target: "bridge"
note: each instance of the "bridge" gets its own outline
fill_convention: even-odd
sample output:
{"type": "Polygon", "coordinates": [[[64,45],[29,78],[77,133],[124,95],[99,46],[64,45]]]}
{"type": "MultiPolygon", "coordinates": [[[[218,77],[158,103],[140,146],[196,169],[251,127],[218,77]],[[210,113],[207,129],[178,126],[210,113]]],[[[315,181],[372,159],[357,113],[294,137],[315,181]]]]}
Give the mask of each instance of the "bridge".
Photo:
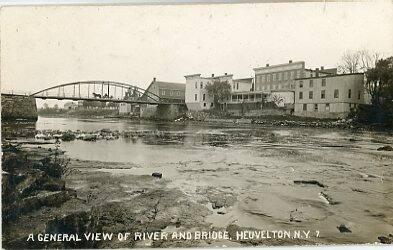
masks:
{"type": "Polygon", "coordinates": [[[58,85],[41,90],[28,95],[35,98],[46,99],[67,100],[80,101],[78,100],[87,101],[92,101],[109,102],[122,103],[145,104],[185,104],[178,100],[162,98],[156,94],[141,88],[137,86],[125,83],[110,81],[81,81],[79,82],[75,82],[58,85]]]}
{"type": "Polygon", "coordinates": [[[2,117],[5,120],[15,120],[22,119],[37,120],[38,116],[37,112],[36,99],[46,99],[63,100],[118,103],[143,104],[151,104],[149,105],[143,105],[143,111],[141,108],[141,117],[154,117],[158,119],[173,119],[186,112],[187,109],[183,100],[174,98],[161,98],[158,94],[146,90],[134,85],[119,82],[109,81],[81,81],[57,85],[32,93],[20,93],[12,91],[2,91],[1,95],[2,117]]]}

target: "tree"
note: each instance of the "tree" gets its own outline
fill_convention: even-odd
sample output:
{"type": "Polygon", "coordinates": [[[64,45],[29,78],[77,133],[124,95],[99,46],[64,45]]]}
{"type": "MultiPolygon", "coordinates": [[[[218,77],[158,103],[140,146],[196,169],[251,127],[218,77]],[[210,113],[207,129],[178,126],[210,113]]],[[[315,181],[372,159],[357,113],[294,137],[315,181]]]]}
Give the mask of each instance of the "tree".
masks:
{"type": "Polygon", "coordinates": [[[364,105],[360,106],[356,114],[358,122],[367,123],[374,123],[378,124],[383,125],[389,128],[393,128],[393,56],[385,59],[379,59],[374,68],[372,68],[366,71],[366,89],[371,97],[371,105],[364,105]]]}
{"type": "Polygon", "coordinates": [[[226,80],[225,82],[218,81],[216,81],[212,84],[210,83],[206,85],[206,89],[209,95],[213,97],[213,100],[215,108],[221,107],[222,102],[223,102],[229,98],[231,94],[231,87],[226,80]]]}
{"type": "Polygon", "coordinates": [[[350,50],[345,51],[341,58],[341,60],[338,66],[338,68],[339,72],[344,73],[354,73],[365,72],[369,69],[375,67],[376,62],[379,60],[380,56],[381,55],[377,52],[370,52],[367,50],[363,49],[363,50],[354,51],[350,51],[350,50]]]}
{"type": "Polygon", "coordinates": [[[372,53],[364,49],[359,51],[358,52],[359,56],[359,60],[360,68],[359,67],[360,72],[365,72],[370,69],[375,67],[380,58],[380,54],[377,52],[372,52],[372,53]]]}
{"type": "Polygon", "coordinates": [[[359,64],[359,54],[356,52],[349,51],[345,51],[341,58],[341,61],[338,67],[338,70],[343,73],[354,73],[358,72],[359,64]]]}
{"type": "Polygon", "coordinates": [[[393,101],[393,57],[388,58],[379,60],[376,64],[374,68],[367,70],[366,75],[366,88],[371,97],[372,104],[376,106],[380,106],[384,101],[393,101]]]}

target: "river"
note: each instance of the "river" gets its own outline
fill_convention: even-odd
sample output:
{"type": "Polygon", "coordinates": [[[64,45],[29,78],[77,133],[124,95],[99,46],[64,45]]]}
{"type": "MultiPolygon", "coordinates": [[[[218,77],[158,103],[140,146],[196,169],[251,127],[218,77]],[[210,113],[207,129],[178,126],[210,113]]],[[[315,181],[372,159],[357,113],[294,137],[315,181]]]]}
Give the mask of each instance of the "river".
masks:
{"type": "MultiPolygon", "coordinates": [[[[336,129],[264,127],[257,125],[190,123],[178,123],[135,121],[108,119],[46,118],[40,116],[35,126],[38,131],[43,129],[95,131],[105,129],[124,131],[140,130],[161,131],[174,135],[168,139],[151,138],[104,140],[90,142],[78,140],[61,143],[61,149],[65,151],[66,155],[80,163],[87,161],[96,162],[97,170],[116,176],[135,175],[149,175],[153,172],[160,172],[167,182],[166,187],[179,190],[192,200],[206,205],[211,212],[204,221],[216,227],[225,227],[234,223],[241,227],[299,229],[318,231],[322,233],[313,242],[322,243],[370,243],[378,241],[377,237],[393,232],[393,152],[377,151],[379,147],[393,144],[393,135],[385,133],[343,130],[336,129]],[[225,211],[215,209],[214,205],[219,202],[217,197],[225,197],[223,206],[225,211]],[[337,229],[342,224],[351,230],[351,233],[342,233],[337,229]],[[321,186],[310,183],[295,183],[295,181],[317,181],[321,186]]],[[[90,168],[94,170],[94,163],[90,168]]]]}

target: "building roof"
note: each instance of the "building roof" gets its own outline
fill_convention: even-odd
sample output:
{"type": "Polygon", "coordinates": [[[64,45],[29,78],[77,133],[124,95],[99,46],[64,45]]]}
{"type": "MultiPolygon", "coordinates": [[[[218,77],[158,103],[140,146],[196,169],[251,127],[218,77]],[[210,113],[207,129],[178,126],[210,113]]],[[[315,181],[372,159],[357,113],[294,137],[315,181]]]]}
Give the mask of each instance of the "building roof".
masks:
{"type": "Polygon", "coordinates": [[[153,81],[152,84],[155,84],[161,88],[169,89],[184,90],[185,90],[186,86],[184,83],[165,82],[163,81],[153,81]]]}
{"type": "MultiPolygon", "coordinates": [[[[201,77],[203,79],[215,79],[223,77],[231,77],[234,75],[232,74],[226,74],[226,73],[223,75],[213,76],[215,75],[208,77],[201,77]]],[[[190,77],[199,76],[199,77],[202,75],[200,74],[189,74],[191,75],[186,75],[184,76],[185,78],[190,77]]]]}
{"type": "MultiPolygon", "coordinates": [[[[318,69],[320,73],[331,74],[337,74],[337,68],[329,68],[325,69],[326,68],[322,69],[318,69]]],[[[303,69],[307,71],[315,72],[318,70],[314,69],[316,70],[311,69],[303,69]]]]}
{"type": "Polygon", "coordinates": [[[285,66],[289,65],[303,63],[303,64],[306,62],[302,61],[298,61],[294,62],[291,62],[280,64],[265,66],[254,68],[253,69],[253,70],[257,70],[267,68],[272,68],[285,66]]]}
{"type": "Polygon", "coordinates": [[[364,73],[350,73],[346,74],[333,74],[324,76],[320,76],[316,77],[317,76],[312,77],[296,78],[295,80],[313,79],[324,78],[340,77],[352,75],[364,75],[364,73]]]}
{"type": "Polygon", "coordinates": [[[187,78],[188,77],[199,76],[202,74],[189,74],[191,75],[187,75],[183,76],[187,78]]]}
{"type": "Polygon", "coordinates": [[[153,84],[157,85],[160,88],[166,89],[179,90],[184,90],[185,92],[186,85],[183,83],[166,82],[162,81],[157,81],[155,78],[150,84],[146,90],[149,90],[153,84]]]}

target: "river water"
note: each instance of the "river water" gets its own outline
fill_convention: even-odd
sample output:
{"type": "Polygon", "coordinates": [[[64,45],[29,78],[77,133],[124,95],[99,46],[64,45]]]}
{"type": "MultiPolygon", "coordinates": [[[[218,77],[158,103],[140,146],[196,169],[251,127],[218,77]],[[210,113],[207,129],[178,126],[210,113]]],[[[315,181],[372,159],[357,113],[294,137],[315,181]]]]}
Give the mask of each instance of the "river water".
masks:
{"type": "Polygon", "coordinates": [[[215,226],[223,227],[234,222],[241,226],[258,228],[275,227],[298,228],[321,231],[320,242],[327,243],[369,243],[378,241],[376,237],[393,232],[393,152],[377,151],[379,147],[393,144],[393,134],[373,132],[361,132],[335,129],[263,127],[259,125],[253,125],[149,122],[108,119],[45,118],[39,117],[36,126],[37,131],[45,129],[94,131],[105,129],[124,131],[143,130],[164,131],[174,136],[165,139],[149,138],[121,138],[109,141],[103,140],[91,142],[77,140],[70,142],[62,142],[61,147],[71,159],[105,162],[111,167],[99,169],[118,175],[149,175],[153,172],[162,172],[170,187],[179,189],[197,202],[201,201],[203,195],[210,194],[228,197],[225,212],[208,216],[207,220],[215,226]],[[294,184],[300,180],[316,180],[325,187],[309,184],[294,184]],[[351,229],[352,233],[340,233],[337,227],[342,224],[351,229]],[[113,163],[122,163],[121,168],[113,167],[113,163]]]}

